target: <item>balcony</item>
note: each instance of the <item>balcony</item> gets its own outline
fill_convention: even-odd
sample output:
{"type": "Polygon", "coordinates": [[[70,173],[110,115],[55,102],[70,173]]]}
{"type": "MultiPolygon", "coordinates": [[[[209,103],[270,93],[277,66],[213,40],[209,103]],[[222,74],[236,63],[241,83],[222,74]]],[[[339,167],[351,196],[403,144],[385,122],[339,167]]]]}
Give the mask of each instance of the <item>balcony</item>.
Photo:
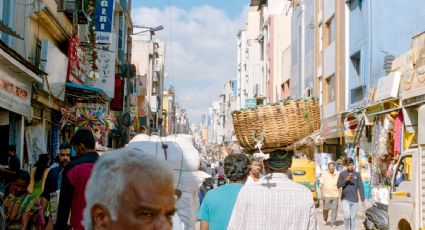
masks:
{"type": "Polygon", "coordinates": [[[84,8],[84,1],[80,0],[58,0],[58,11],[60,12],[64,12],[71,21],[73,21],[73,17],[74,13],[77,13],[77,20],[78,24],[87,24],[88,22],[88,16],[85,11],[84,8]]]}

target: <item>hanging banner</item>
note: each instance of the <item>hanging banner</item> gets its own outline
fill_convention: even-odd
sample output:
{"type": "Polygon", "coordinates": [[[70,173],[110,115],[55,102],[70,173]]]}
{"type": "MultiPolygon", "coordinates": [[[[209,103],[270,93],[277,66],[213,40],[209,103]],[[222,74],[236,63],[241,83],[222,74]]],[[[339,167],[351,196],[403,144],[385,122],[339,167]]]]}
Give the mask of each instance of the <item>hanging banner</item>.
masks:
{"type": "Polygon", "coordinates": [[[89,66],[84,64],[88,61],[86,60],[86,55],[83,49],[81,49],[78,34],[74,34],[69,40],[68,55],[68,67],[67,80],[70,82],[78,84],[84,84],[84,76],[88,76],[88,71],[87,66],[89,66]]]}
{"type": "Polygon", "coordinates": [[[95,23],[96,39],[96,43],[103,44],[111,44],[112,38],[112,29],[114,14],[114,7],[115,3],[114,0],[98,0],[97,3],[95,13],[95,23]]]}
{"type": "Polygon", "coordinates": [[[98,77],[93,84],[94,87],[102,89],[107,95],[109,98],[113,98],[115,90],[114,86],[115,78],[115,59],[116,53],[112,51],[108,50],[98,50],[98,57],[96,61],[98,68],[98,77]]]}
{"type": "Polygon", "coordinates": [[[115,75],[115,91],[113,100],[110,103],[110,109],[114,111],[123,111],[124,97],[124,88],[125,82],[123,78],[119,75],[117,75],[119,74],[115,75]]]}
{"type": "Polygon", "coordinates": [[[48,73],[47,80],[48,84],[44,83],[44,90],[45,90],[62,101],[64,101],[65,97],[65,86],[67,77],[67,73],[62,70],[66,69],[69,62],[67,57],[51,42],[44,40],[43,43],[44,47],[43,48],[47,50],[47,56],[46,60],[47,60],[45,67],[45,72],[48,73]]]}

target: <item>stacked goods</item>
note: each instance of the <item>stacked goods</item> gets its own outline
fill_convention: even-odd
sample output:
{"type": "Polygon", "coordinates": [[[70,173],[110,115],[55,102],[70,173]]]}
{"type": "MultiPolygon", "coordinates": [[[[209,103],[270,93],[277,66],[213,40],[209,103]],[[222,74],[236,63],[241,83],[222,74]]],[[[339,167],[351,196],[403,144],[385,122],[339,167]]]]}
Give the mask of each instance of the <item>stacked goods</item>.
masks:
{"type": "Polygon", "coordinates": [[[270,104],[254,109],[250,109],[243,111],[236,111],[232,113],[233,122],[236,136],[240,145],[247,150],[254,150],[258,140],[262,142],[262,147],[265,151],[284,147],[290,145],[299,140],[311,134],[320,128],[320,111],[318,99],[314,99],[288,100],[282,101],[277,104],[270,104]]]}
{"type": "Polygon", "coordinates": [[[182,195],[176,205],[179,217],[186,227],[186,229],[195,229],[196,217],[199,205],[198,194],[198,189],[201,183],[200,174],[198,170],[200,163],[200,158],[199,153],[193,145],[193,136],[181,134],[164,137],[143,135],[145,134],[139,134],[133,138],[127,146],[127,147],[141,151],[142,154],[153,156],[160,160],[166,161],[169,166],[173,170],[175,187],[182,191],[182,195]]]}

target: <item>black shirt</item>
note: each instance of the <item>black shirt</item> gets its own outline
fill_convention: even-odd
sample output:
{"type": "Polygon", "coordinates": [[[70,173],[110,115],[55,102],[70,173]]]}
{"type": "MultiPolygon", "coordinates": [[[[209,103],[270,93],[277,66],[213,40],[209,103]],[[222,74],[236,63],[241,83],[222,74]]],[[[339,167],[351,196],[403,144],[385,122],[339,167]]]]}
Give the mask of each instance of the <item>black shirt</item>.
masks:
{"type": "Polygon", "coordinates": [[[20,162],[19,158],[15,155],[13,156],[9,156],[8,165],[9,169],[16,172],[20,169],[20,162]]]}

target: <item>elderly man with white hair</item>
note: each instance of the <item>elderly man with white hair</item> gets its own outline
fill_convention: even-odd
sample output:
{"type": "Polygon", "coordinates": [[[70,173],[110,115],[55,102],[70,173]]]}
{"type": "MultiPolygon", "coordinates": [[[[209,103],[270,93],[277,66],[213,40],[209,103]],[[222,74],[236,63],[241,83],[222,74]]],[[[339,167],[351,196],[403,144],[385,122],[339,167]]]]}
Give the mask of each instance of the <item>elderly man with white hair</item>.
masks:
{"type": "Polygon", "coordinates": [[[87,204],[84,214],[84,225],[86,230],[154,229],[172,229],[172,218],[175,212],[175,200],[173,182],[173,174],[165,163],[159,161],[134,150],[126,148],[108,152],[101,156],[96,164],[86,189],[86,196],[87,204]]]}

